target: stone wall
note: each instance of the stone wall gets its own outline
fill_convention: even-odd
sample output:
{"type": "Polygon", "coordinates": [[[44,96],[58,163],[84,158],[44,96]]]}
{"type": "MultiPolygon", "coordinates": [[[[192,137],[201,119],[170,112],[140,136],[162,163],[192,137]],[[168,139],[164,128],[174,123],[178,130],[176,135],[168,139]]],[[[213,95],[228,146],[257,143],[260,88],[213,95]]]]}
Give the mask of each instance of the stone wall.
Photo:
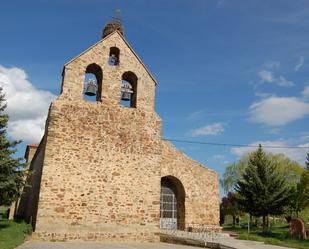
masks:
{"type": "MultiPolygon", "coordinates": [[[[28,170],[30,167],[31,162],[35,154],[38,147],[38,145],[36,144],[30,144],[26,146],[25,159],[27,164],[28,162],[28,165],[26,169],[28,170]]],[[[17,199],[19,200],[13,202],[11,205],[9,212],[9,219],[13,219],[18,216],[18,208],[20,205],[20,199],[17,199]]],[[[23,188],[22,192],[26,191],[23,188]]],[[[27,177],[25,177],[25,180],[27,180],[27,177]]],[[[20,208],[23,209],[25,208],[20,208]]]]}
{"type": "Polygon", "coordinates": [[[214,171],[204,167],[204,166],[188,157],[175,148],[169,141],[162,141],[162,157],[160,162],[161,168],[161,177],[168,176],[173,176],[180,180],[185,190],[185,219],[186,227],[196,224],[203,225],[219,225],[219,197],[218,174],[214,171]]]}
{"type": "Polygon", "coordinates": [[[98,104],[83,102],[66,103],[56,100],[51,109],[45,158],[43,169],[37,224],[34,236],[45,239],[97,239],[118,240],[122,237],[129,240],[156,240],[154,232],[159,232],[159,215],[160,173],[159,161],[161,148],[158,132],[161,128],[160,118],[153,113],[119,106],[111,108],[103,102],[98,104]]]}
{"type": "MultiPolygon", "coordinates": [[[[28,217],[35,214],[35,231],[32,237],[45,240],[53,239],[60,240],[98,240],[159,241],[160,211],[160,182],[162,176],[173,175],[184,184],[186,195],[186,221],[204,224],[219,224],[218,178],[217,174],[185,156],[166,142],[162,142],[161,127],[161,120],[154,110],[155,87],[156,83],[139,59],[117,31],[99,42],[65,65],[64,69],[61,95],[54,101],[50,109],[44,140],[34,158],[32,163],[37,172],[41,174],[39,178],[33,178],[35,191],[40,185],[39,199],[28,197],[29,205],[28,217]],[[103,72],[102,97],[101,101],[89,102],[83,99],[85,71],[88,65],[94,63],[101,67],[103,72]],[[122,73],[132,71],[137,77],[137,108],[129,108],[120,105],[120,84],[122,73]],[[108,65],[109,48],[116,45],[120,50],[120,63],[117,67],[108,65]]],[[[29,192],[25,195],[33,196],[29,192]]]]}
{"type": "Polygon", "coordinates": [[[160,169],[159,164],[160,152],[161,120],[153,110],[154,106],[154,95],[155,83],[138,59],[117,32],[116,32],[65,65],[62,94],[53,104],[50,111],[46,155],[43,167],[41,190],[35,235],[36,238],[50,239],[117,240],[121,239],[132,240],[146,240],[153,241],[158,240],[159,222],[160,169]],[[102,102],[88,102],[83,99],[83,87],[86,67],[94,62],[103,69],[102,102]],[[138,76],[137,91],[137,108],[131,108],[119,106],[121,74],[130,70],[138,76]],[[113,46],[120,48],[120,64],[115,67],[108,65],[109,48],[113,46]]]}
{"type": "Polygon", "coordinates": [[[17,218],[23,217],[27,222],[31,223],[34,228],[36,223],[37,215],[37,210],[40,191],[42,171],[43,164],[46,144],[46,138],[48,134],[47,131],[40,144],[36,150],[31,161],[29,169],[29,174],[26,181],[28,183],[25,187],[18,206],[17,215],[16,213],[17,218]]]}

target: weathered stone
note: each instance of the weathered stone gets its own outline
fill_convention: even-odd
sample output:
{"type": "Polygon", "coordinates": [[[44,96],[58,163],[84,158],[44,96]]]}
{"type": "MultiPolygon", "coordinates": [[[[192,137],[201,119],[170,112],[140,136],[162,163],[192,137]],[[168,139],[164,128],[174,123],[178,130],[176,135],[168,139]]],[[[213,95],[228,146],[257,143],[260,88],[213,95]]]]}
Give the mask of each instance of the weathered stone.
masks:
{"type": "Polygon", "coordinates": [[[65,209],[62,207],[57,207],[56,209],[55,207],[55,211],[58,213],[64,213],[65,209]]]}

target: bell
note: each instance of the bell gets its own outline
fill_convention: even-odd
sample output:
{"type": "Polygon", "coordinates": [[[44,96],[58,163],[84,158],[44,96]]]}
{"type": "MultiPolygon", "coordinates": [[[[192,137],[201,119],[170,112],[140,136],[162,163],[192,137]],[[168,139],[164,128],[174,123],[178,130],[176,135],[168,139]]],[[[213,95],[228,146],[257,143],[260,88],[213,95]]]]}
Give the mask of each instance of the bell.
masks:
{"type": "Polygon", "coordinates": [[[115,54],[111,54],[110,57],[109,62],[110,60],[110,65],[116,66],[117,64],[118,66],[118,60],[115,54]]]}
{"type": "Polygon", "coordinates": [[[86,87],[85,94],[85,95],[90,96],[95,96],[96,94],[96,86],[94,84],[88,83],[86,87]]]}
{"type": "Polygon", "coordinates": [[[125,92],[122,92],[121,100],[126,101],[130,101],[131,95],[131,93],[127,91],[123,91],[125,92]]]}

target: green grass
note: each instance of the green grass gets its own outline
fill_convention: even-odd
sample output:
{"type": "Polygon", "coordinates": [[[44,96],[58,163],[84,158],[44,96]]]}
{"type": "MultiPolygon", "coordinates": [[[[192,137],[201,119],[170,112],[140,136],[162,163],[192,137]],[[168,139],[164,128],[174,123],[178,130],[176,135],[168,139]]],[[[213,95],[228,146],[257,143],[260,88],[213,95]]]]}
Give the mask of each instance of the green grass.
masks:
{"type": "Polygon", "coordinates": [[[27,235],[31,233],[32,229],[30,225],[23,222],[17,222],[12,220],[8,220],[4,218],[3,218],[2,214],[4,213],[6,209],[2,208],[0,208],[0,249],[12,249],[23,243],[27,235]]]}
{"type": "Polygon", "coordinates": [[[305,240],[301,240],[291,239],[288,230],[288,226],[286,225],[280,225],[282,226],[278,226],[270,228],[264,235],[261,230],[262,229],[255,228],[251,228],[250,233],[248,235],[247,228],[243,227],[244,228],[238,227],[226,226],[225,225],[224,230],[232,231],[237,233],[240,235],[236,238],[243,240],[247,240],[260,241],[269,244],[281,246],[297,248],[304,249],[309,249],[309,239],[305,240]]]}

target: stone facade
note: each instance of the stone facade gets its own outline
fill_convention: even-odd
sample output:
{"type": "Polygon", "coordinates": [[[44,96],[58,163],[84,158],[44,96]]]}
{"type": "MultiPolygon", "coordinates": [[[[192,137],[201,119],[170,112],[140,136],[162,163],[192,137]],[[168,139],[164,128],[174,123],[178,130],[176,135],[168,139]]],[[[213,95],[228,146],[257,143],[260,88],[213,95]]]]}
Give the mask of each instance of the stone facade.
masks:
{"type": "Polygon", "coordinates": [[[194,225],[219,225],[219,195],[218,176],[216,172],[207,168],[201,164],[193,160],[179,151],[167,141],[162,141],[162,156],[160,164],[161,168],[161,176],[173,176],[180,180],[185,190],[185,222],[187,226],[194,225]]]}
{"type": "MultiPolygon", "coordinates": [[[[31,144],[27,145],[24,157],[26,161],[29,165],[28,165],[27,169],[29,169],[30,164],[35,154],[38,147],[38,144],[31,144]]],[[[9,216],[8,218],[12,220],[17,216],[18,207],[23,210],[25,209],[25,207],[21,207],[20,200],[20,199],[16,201],[15,201],[11,204],[9,212],[9,216]]],[[[29,178],[28,181],[29,183],[29,178]]]]}
{"type": "Polygon", "coordinates": [[[161,120],[154,110],[156,82],[138,57],[119,32],[115,31],[102,39],[97,43],[69,62],[64,66],[62,88],[61,94],[51,105],[48,116],[45,133],[29,168],[35,171],[28,180],[32,187],[26,189],[18,213],[32,223],[35,230],[33,237],[38,239],[75,240],[142,241],[158,241],[160,229],[160,200],[161,178],[167,176],[173,177],[181,182],[184,188],[183,219],[185,230],[191,223],[197,224],[219,226],[219,198],[217,173],[194,161],[181,153],[167,141],[163,141],[161,131],[162,127],[161,120]],[[100,101],[90,102],[83,99],[85,72],[90,64],[98,66],[103,72],[100,101]],[[136,109],[120,105],[120,82],[124,72],[133,72],[137,77],[136,109]],[[109,53],[112,46],[120,49],[119,65],[113,66],[108,64],[109,53]]]}

